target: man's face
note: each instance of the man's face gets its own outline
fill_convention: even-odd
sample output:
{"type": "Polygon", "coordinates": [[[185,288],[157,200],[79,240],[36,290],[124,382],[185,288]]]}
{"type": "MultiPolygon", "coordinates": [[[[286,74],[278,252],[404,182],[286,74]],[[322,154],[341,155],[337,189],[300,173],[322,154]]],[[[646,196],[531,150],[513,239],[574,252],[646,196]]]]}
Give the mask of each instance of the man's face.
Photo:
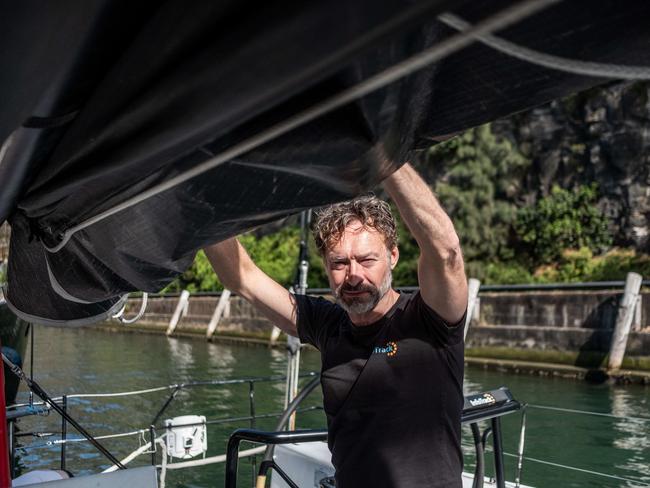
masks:
{"type": "Polygon", "coordinates": [[[360,222],[356,221],[347,226],[339,242],[335,243],[325,254],[325,264],[331,288],[337,301],[349,314],[363,314],[373,310],[386,293],[390,290],[392,276],[391,272],[397,262],[398,256],[397,247],[390,251],[386,247],[382,235],[374,229],[368,229],[363,227],[360,222]]]}

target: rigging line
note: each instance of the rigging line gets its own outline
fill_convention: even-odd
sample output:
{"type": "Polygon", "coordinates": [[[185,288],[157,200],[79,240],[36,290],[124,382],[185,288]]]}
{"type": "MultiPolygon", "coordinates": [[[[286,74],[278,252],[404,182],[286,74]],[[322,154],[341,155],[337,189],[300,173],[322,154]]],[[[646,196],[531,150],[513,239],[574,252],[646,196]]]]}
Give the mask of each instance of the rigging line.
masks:
{"type": "MultiPolygon", "coordinates": [[[[181,388],[180,389],[203,386],[218,386],[249,383],[250,381],[259,382],[273,382],[286,380],[286,376],[272,376],[268,377],[254,377],[238,379],[221,380],[198,381],[179,384],[175,384],[147,389],[112,393],[87,393],[71,394],[67,395],[68,400],[75,398],[102,398],[128,396],[181,388]]],[[[27,403],[21,403],[8,406],[7,409],[14,409],[30,405],[27,403]]],[[[319,375],[315,372],[309,372],[300,375],[300,378],[308,378],[319,375]]],[[[62,401],[62,396],[50,398],[54,401],[62,401]]],[[[47,404],[44,402],[37,402],[33,404],[38,406],[47,404]]]]}
{"type": "MultiPolygon", "coordinates": [[[[66,444],[89,442],[88,438],[81,437],[76,438],[58,439],[48,441],[42,444],[22,446],[18,447],[18,449],[25,450],[30,450],[66,444]]],[[[99,440],[127,437],[149,432],[148,428],[142,430],[122,433],[114,434],[110,434],[99,436],[94,436],[94,439],[99,440]]],[[[53,436],[57,434],[49,434],[53,436]]]]}
{"type": "Polygon", "coordinates": [[[191,169],[153,187],[68,229],[62,234],[60,243],[52,247],[43,246],[49,253],[55,253],[62,249],[74,234],[112,215],[159,194],[254,149],[315,119],[417,71],[466,47],[474,42],[474,36],[481,35],[500,30],[518,22],[562,0],[524,0],[501,11],[476,24],[466,31],[456,34],[425,50],[343,91],[338,94],[303,111],[237,144],[191,169]]]}
{"type": "MultiPolygon", "coordinates": [[[[136,435],[140,435],[144,433],[148,433],[150,431],[147,429],[142,429],[140,430],[115,434],[108,434],[100,436],[94,436],[95,439],[110,439],[114,438],[127,437],[136,435]]],[[[73,443],[88,442],[88,439],[81,437],[77,438],[61,439],[54,440],[49,442],[56,445],[69,443],[73,443]]]]}
{"type": "Polygon", "coordinates": [[[646,422],[650,422],[650,418],[644,417],[635,417],[623,416],[606,413],[588,411],[572,409],[557,407],[548,406],[532,404],[527,404],[528,407],[540,409],[557,411],[571,413],[599,416],[613,418],[621,420],[629,420],[646,422]]]}
{"type": "MultiPolygon", "coordinates": [[[[524,457],[525,460],[562,468],[599,476],[618,480],[636,484],[638,485],[646,483],[646,481],[640,480],[636,480],[615,475],[608,474],[586,469],[574,467],[552,462],[529,457],[524,457]]],[[[507,456],[513,457],[517,457],[519,455],[505,452],[503,454],[507,456]]]]}
{"type": "Polygon", "coordinates": [[[120,469],[125,469],[114,456],[87,431],[59,405],[40,386],[36,381],[32,381],[24,372],[21,368],[9,360],[5,354],[1,354],[2,360],[18,378],[22,379],[29,388],[31,390],[44,401],[62,417],[75,428],[78,432],[89,440],[93,445],[99,451],[112,462],[120,467],[120,469]]]}
{"type": "Polygon", "coordinates": [[[67,396],[68,399],[75,398],[91,398],[114,397],[129,396],[148,393],[161,391],[168,390],[180,387],[180,385],[170,385],[166,386],[142,390],[124,392],[112,393],[102,393],[76,394],[72,394],[67,396]]]}
{"type": "MultiPolygon", "coordinates": [[[[650,80],[650,67],[622,65],[607,63],[593,62],[561,57],[534,50],[488,33],[486,34],[471,34],[475,39],[492,48],[512,57],[547,68],[579,75],[629,80],[650,80]]],[[[449,13],[444,13],[438,17],[442,22],[459,31],[465,32],[473,26],[456,15],[449,13]]]]}

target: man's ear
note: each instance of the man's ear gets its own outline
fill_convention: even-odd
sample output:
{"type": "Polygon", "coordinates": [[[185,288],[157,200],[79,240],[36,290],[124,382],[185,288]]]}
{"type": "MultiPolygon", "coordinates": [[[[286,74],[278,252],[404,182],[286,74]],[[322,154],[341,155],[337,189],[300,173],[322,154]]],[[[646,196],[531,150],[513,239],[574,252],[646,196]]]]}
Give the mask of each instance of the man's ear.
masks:
{"type": "Polygon", "coordinates": [[[399,259],[399,251],[396,245],[390,252],[391,271],[393,269],[394,269],[399,259]]]}

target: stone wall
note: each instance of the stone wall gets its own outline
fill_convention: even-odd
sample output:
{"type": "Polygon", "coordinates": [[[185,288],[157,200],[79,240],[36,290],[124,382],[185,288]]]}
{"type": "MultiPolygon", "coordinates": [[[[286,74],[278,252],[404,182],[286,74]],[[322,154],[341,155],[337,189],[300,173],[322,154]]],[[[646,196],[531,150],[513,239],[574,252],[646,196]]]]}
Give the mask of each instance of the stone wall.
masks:
{"type": "MultiPolygon", "coordinates": [[[[496,292],[481,293],[475,317],[479,325],[507,325],[556,327],[563,328],[612,329],[615,324],[619,303],[622,296],[621,291],[612,290],[602,291],[577,291],[496,292]]],[[[638,331],[650,325],[650,292],[643,292],[637,305],[632,329],[638,331]]]]}
{"type": "MultiPolygon", "coordinates": [[[[608,352],[618,311],[619,302],[622,297],[621,291],[612,290],[602,291],[577,291],[496,292],[481,293],[467,340],[468,347],[499,347],[578,352],[608,352]]],[[[626,354],[634,356],[650,356],[650,292],[642,292],[637,304],[626,354]]]]}
{"type": "MultiPolygon", "coordinates": [[[[251,305],[240,297],[233,296],[218,326],[218,332],[223,333],[269,335],[272,328],[270,322],[257,313],[251,305]]],[[[199,329],[207,330],[207,326],[217,305],[219,296],[190,296],[187,312],[180,320],[177,326],[178,331],[190,328],[194,330],[199,329]]],[[[145,315],[138,321],[146,324],[166,326],[171,319],[179,300],[178,296],[156,297],[149,297],[145,315]]],[[[134,315],[140,307],[140,299],[129,299],[126,317],[134,315]]]]}
{"type": "MultiPolygon", "coordinates": [[[[571,291],[545,292],[490,292],[482,293],[473,317],[467,340],[468,347],[498,347],[577,352],[589,351],[608,352],[621,294],[620,291],[571,291]]],[[[270,334],[271,324],[256,312],[249,304],[239,297],[232,296],[229,306],[218,326],[218,333],[260,336],[264,337],[270,334]]],[[[627,355],[650,356],[650,292],[644,292],[637,306],[633,328],[628,342],[627,355]]],[[[206,330],[219,298],[218,296],[191,296],[187,312],[178,323],[177,332],[185,329],[206,330]]],[[[145,324],[157,324],[162,327],[166,327],[176,307],[179,297],[151,297],[145,314],[141,320],[145,324]]],[[[128,317],[139,309],[140,299],[134,299],[129,302],[128,317]]]]}

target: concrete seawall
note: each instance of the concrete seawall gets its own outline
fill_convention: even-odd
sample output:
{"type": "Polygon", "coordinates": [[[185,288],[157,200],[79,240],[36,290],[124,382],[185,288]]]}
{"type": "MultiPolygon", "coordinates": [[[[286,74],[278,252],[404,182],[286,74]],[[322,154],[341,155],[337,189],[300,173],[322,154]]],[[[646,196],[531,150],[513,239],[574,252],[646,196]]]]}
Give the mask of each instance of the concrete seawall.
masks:
{"type": "MultiPolygon", "coordinates": [[[[604,369],[610,345],[622,290],[594,291],[569,291],[493,292],[481,293],[473,315],[466,343],[467,362],[477,362],[487,367],[493,366],[521,370],[528,363],[538,365],[528,369],[541,374],[551,374],[547,368],[543,368],[538,364],[556,365],[554,374],[582,377],[588,377],[590,371],[604,369]]],[[[233,340],[267,344],[273,326],[241,298],[236,296],[231,298],[214,336],[214,340],[233,340]]],[[[641,295],[636,307],[623,368],[634,371],[630,375],[641,377],[641,381],[650,385],[650,291],[644,291],[641,295]]],[[[218,302],[219,296],[190,296],[186,313],[180,320],[174,334],[188,334],[205,336],[208,324],[218,302]]],[[[155,297],[150,297],[146,312],[136,324],[127,326],[113,323],[112,327],[164,333],[178,302],[178,296],[155,297]]],[[[140,305],[140,299],[130,299],[126,315],[135,314],[140,305]]],[[[627,371],[617,372],[625,378],[627,371]]]]}

